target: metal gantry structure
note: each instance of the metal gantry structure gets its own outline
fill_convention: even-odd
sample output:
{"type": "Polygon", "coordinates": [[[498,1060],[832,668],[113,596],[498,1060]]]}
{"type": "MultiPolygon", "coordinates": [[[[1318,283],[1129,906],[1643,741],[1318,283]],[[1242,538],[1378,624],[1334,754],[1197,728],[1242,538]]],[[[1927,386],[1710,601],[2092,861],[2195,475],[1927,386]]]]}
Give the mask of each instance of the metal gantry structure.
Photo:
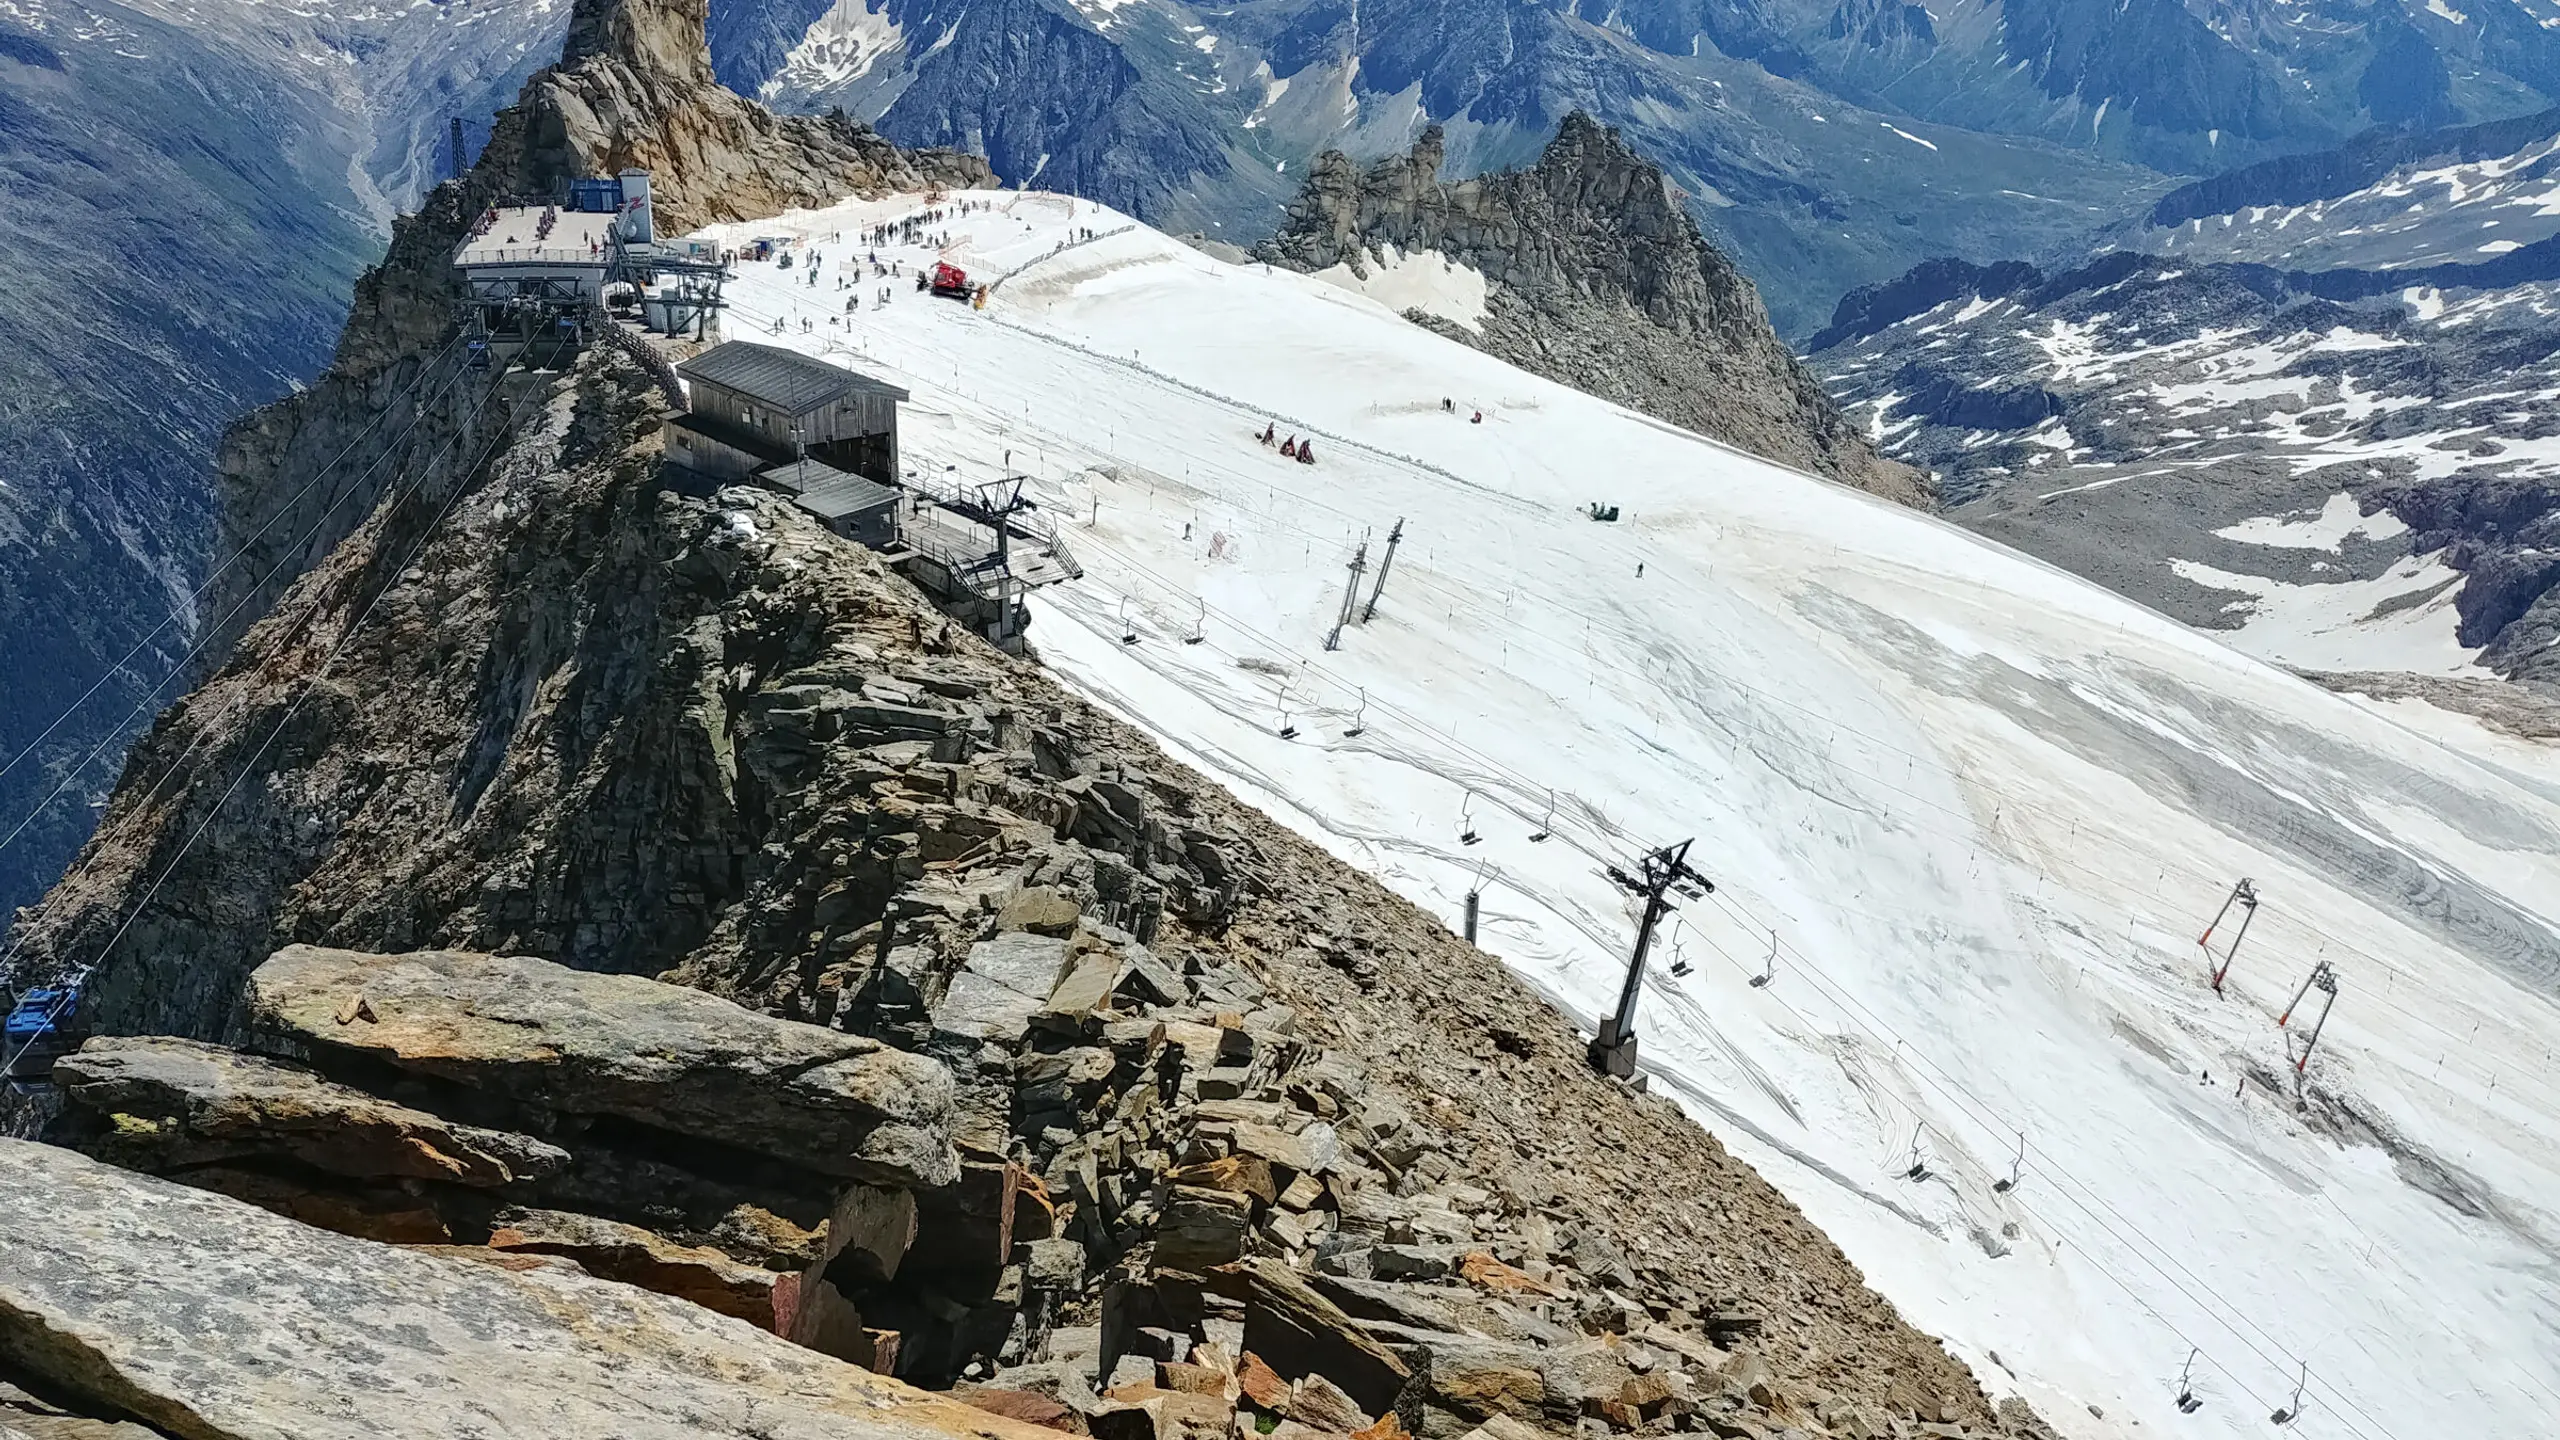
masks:
{"type": "Polygon", "coordinates": [[[2215,959],[2210,945],[2215,931],[2221,926],[2235,903],[2244,908],[2238,930],[2216,965],[2211,977],[2212,988],[2219,994],[2261,901],[2250,878],[2243,877],[2236,884],[2197,942],[2209,961],[2215,959]]]}
{"type": "Polygon", "coordinates": [[[1625,982],[1614,1014],[1603,1020],[1587,1051],[1591,1065],[1603,1074],[1631,1081],[1637,1073],[1638,1047],[1635,1014],[1651,942],[1661,920],[1675,909],[1670,898],[1675,892],[1700,896],[1713,892],[1713,882],[1690,865],[1687,857],[1695,840],[1685,840],[1648,853],[1640,859],[1633,873],[1613,865],[1607,871],[1611,880],[1645,902],[1625,982]]]}
{"type": "Polygon", "coordinates": [[[2326,960],[2316,963],[2310,974],[2296,991],[2278,1018],[2278,1026],[2289,1030],[2289,1022],[2307,994],[2315,987],[2323,993],[2324,999],[2294,1068],[2299,1076],[2306,1072],[2308,1062],[2319,1041],[2321,1031],[2336,1000],[2339,983],[2335,970],[2326,960]]]}

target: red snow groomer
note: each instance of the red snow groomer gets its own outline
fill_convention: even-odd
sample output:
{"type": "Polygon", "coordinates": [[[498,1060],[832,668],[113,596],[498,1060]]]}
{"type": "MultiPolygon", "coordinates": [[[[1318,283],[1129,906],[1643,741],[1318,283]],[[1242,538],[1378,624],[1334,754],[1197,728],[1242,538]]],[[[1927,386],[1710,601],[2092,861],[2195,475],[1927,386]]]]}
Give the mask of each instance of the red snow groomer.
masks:
{"type": "Polygon", "coordinates": [[[968,277],[962,269],[947,262],[937,262],[930,273],[930,293],[940,297],[967,300],[971,295],[971,286],[968,277]]]}

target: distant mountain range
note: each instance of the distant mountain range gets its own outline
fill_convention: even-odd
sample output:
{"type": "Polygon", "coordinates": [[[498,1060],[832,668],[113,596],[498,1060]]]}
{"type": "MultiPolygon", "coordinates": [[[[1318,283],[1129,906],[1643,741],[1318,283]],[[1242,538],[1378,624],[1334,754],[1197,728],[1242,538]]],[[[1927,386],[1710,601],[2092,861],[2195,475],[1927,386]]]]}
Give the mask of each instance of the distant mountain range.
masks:
{"type": "Polygon", "coordinates": [[[2531,114],[2560,93],[2560,3],[2499,0],[2493,5],[2175,0],[1963,0],[1930,8],[1895,0],[1671,0],[1519,4],[1482,0],[1255,0],[1218,6],[1175,0],[719,0],[712,11],[715,61],[725,82],[788,109],[841,105],[900,140],[981,147],[1008,182],[1039,181],[1123,205],[1153,220],[1247,240],[1269,230],[1307,160],[1330,146],[1364,159],[1404,153],[1428,124],[1442,123],[1456,174],[1528,163],[1564,115],[1578,108],[1617,128],[1688,190],[1703,225],[1758,281],[1783,332],[1809,334],[1841,293],[1940,254],[1989,261],[2065,245],[2192,177],[2333,146],[2375,127],[2418,128],[2531,114]]]}
{"type": "Polygon", "coordinates": [[[2101,252],[2067,268],[1941,260],[1847,297],[1815,344],[1814,362],[1887,453],[1936,472],[1957,518],[2303,670],[2560,682],[2560,321],[2560,111],[2514,121],[2362,141],[2327,153],[2270,161],[2174,192],[2105,236],[2101,252]]]}

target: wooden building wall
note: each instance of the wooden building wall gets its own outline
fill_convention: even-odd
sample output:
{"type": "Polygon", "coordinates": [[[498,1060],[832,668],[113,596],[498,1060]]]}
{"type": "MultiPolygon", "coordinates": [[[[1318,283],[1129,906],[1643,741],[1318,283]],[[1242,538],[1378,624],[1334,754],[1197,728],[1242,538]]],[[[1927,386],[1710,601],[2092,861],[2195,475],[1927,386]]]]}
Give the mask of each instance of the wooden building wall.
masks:
{"type": "MultiPolygon", "coordinates": [[[[814,446],[896,433],[896,401],[886,396],[855,390],[802,418],[802,439],[814,446]]],[[[752,429],[786,448],[793,443],[793,417],[730,388],[698,379],[690,381],[692,410],[720,420],[752,429]]]]}

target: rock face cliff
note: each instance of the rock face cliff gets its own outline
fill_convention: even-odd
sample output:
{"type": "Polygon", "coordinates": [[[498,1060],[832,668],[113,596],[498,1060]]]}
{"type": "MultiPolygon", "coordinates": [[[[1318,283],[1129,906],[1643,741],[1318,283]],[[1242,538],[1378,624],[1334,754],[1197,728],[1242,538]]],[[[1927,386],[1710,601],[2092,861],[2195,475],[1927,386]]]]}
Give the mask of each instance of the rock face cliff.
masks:
{"type": "Polygon", "coordinates": [[[723,88],[713,78],[705,28],[709,0],[579,0],[560,62],[529,79],[516,106],[498,116],[488,147],[463,180],[436,188],[418,212],[399,221],[386,259],[362,276],[330,370],[313,387],[236,422],[220,447],[219,551],[244,551],[214,582],[206,607],[209,655],[217,660],[294,579],[356,530],[383,497],[412,488],[431,506],[458,482],[454,466],[508,414],[505,400],[485,411],[463,403],[450,363],[455,291],[445,259],[479,210],[502,197],[548,193],[560,180],[636,167],[653,171],[653,203],[662,233],[898,188],[987,184],[992,174],[976,156],[944,151],[906,151],[844,117],[777,116],[723,88]]]}
{"type": "Polygon", "coordinates": [[[1879,455],[1778,337],[1750,281],[1703,236],[1658,168],[1633,153],[1616,134],[1577,112],[1567,117],[1535,167],[1450,183],[1439,179],[1444,143],[1436,126],[1410,152],[1363,169],[1338,151],[1320,157],[1279,232],[1256,252],[1262,259],[1313,272],[1342,264],[1359,276],[1389,258],[1434,252],[1485,277],[1486,297],[1482,318],[1461,324],[1416,311],[1415,318],[1528,370],[1783,462],[1910,505],[1930,502],[1924,475],[1879,455]]]}

